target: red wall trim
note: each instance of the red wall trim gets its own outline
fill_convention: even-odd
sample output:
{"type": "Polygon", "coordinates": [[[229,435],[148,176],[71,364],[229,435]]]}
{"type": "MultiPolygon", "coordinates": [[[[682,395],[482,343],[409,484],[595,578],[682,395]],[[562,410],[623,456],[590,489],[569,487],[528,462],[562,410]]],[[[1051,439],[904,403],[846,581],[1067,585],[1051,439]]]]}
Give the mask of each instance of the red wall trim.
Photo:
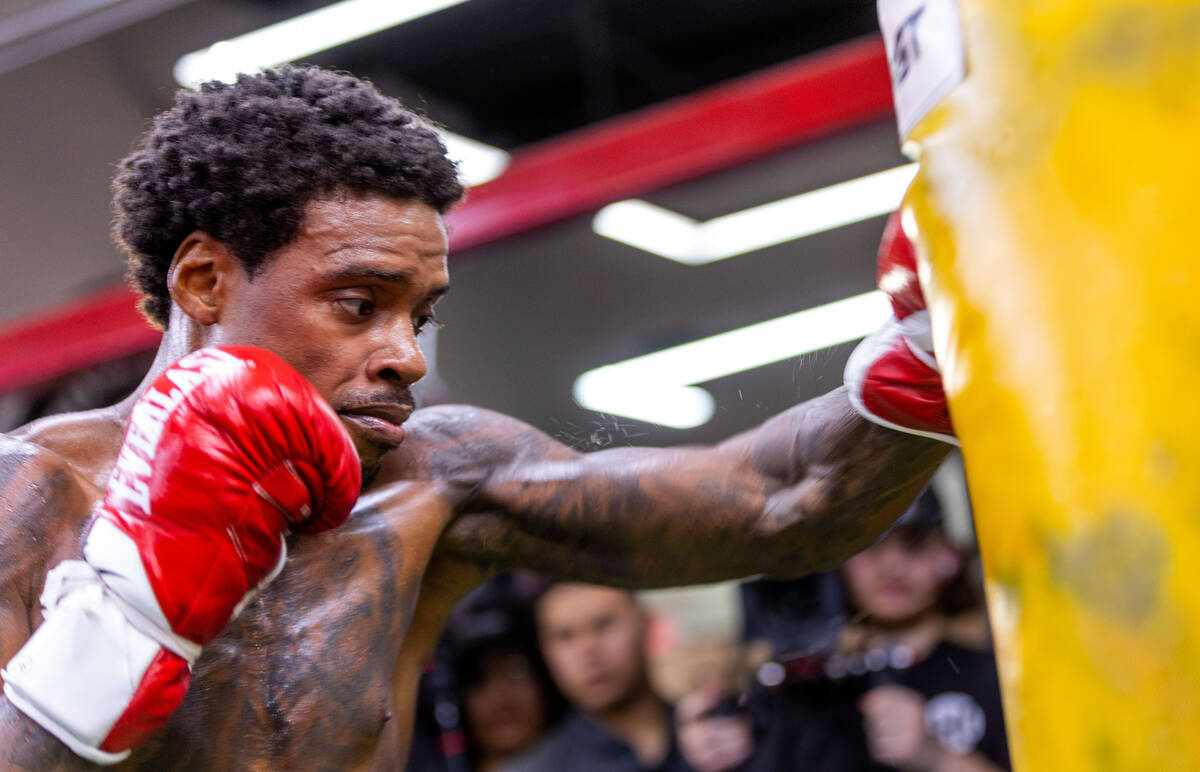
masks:
{"type": "Polygon", "coordinates": [[[0,330],[0,393],[40,383],[77,370],[156,346],[161,333],[149,326],[136,309],[136,295],[127,286],[119,285],[12,323],[0,330]]]}
{"type": "MultiPolygon", "coordinates": [[[[456,253],[570,216],[774,152],[891,114],[892,108],[890,83],[882,41],[873,36],[529,147],[516,153],[504,175],[469,192],[467,201],[449,215],[452,251],[456,253]]],[[[0,327],[0,394],[43,382],[70,372],[155,346],[159,336],[135,311],[135,295],[126,287],[115,287],[0,327]]]]}

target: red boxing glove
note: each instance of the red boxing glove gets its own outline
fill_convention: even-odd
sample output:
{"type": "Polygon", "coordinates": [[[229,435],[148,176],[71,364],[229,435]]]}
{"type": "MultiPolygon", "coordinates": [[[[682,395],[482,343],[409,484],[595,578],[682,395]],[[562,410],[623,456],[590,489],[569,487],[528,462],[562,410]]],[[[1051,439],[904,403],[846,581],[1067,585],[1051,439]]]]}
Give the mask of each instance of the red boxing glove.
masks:
{"type": "Polygon", "coordinates": [[[918,278],[915,248],[903,229],[900,213],[896,211],[888,220],[879,251],[877,276],[878,288],[889,297],[894,314],[881,329],[864,339],[850,356],[845,369],[844,378],[851,403],[866,419],[889,428],[956,444],[940,373],[933,350],[929,315],[918,278]]]}
{"type": "Polygon", "coordinates": [[[50,572],[42,599],[47,618],[5,670],[5,693],[12,702],[80,755],[102,764],[118,761],[169,717],[186,692],[191,666],[200,651],[282,567],[286,552],[283,536],[289,529],[312,533],[334,527],[346,520],[361,488],[360,464],[352,443],[336,414],[301,376],[273,354],[259,349],[233,346],[198,350],[168,368],[137,402],[102,505],[84,543],[85,561],[67,561],[50,572]]]}
{"type": "Polygon", "coordinates": [[[136,543],[159,609],[175,633],[203,645],[221,632],[241,599],[275,570],[282,556],[282,534],[291,528],[311,533],[340,525],[348,516],[361,486],[359,462],[351,441],[334,412],[300,375],[272,353],[246,347],[229,347],[196,351],[165,371],[135,406],[99,517],[112,524],[136,543]]]}

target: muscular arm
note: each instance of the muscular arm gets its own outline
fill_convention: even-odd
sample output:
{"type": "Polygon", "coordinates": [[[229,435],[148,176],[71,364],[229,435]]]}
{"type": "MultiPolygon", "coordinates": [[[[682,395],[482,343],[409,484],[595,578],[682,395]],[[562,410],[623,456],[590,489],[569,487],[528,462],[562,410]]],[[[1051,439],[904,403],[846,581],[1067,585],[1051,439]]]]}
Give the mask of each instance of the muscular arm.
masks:
{"type": "Polygon", "coordinates": [[[758,427],[715,446],[671,449],[619,448],[588,454],[575,453],[522,423],[490,413],[450,407],[426,411],[425,422],[443,421],[445,432],[434,465],[435,476],[470,478],[475,464],[490,465],[490,472],[477,481],[469,503],[443,536],[443,551],[501,567],[519,566],[578,579],[645,586],[696,583],[763,573],[787,577],[831,567],[870,544],[914,498],[948,450],[947,445],[874,426],[858,417],[840,389],[797,406],[758,427]]]}
{"type": "MultiPolygon", "coordinates": [[[[72,473],[51,455],[0,436],[0,667],[7,663],[28,638],[41,619],[36,606],[47,568],[59,544],[70,541],[69,536],[86,517],[88,502],[72,473]]],[[[79,758],[55,738],[19,711],[4,697],[0,695],[0,770],[91,770],[100,768],[79,758]]]]}

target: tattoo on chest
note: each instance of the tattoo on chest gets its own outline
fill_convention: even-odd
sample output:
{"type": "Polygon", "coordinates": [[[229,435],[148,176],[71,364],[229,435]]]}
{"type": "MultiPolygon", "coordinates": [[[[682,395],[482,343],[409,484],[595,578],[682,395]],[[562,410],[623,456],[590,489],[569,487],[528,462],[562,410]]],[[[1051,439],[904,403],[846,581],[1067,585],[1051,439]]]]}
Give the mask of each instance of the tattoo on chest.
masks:
{"type": "Polygon", "coordinates": [[[138,756],[142,769],[251,768],[259,761],[266,768],[338,769],[369,759],[391,710],[390,680],[413,603],[401,585],[403,547],[400,536],[378,511],[359,510],[342,530],[296,541],[284,573],[206,648],[195,668],[189,695],[153,748],[138,756]]]}

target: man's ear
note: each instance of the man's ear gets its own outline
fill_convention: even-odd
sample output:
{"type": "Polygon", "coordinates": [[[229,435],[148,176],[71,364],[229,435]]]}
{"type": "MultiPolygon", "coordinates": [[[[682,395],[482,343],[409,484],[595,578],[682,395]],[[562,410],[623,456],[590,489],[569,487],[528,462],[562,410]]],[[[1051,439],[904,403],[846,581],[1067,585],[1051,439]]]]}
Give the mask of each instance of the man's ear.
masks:
{"type": "Polygon", "coordinates": [[[200,324],[207,326],[219,322],[222,309],[228,298],[230,290],[240,277],[243,270],[240,263],[222,243],[203,231],[194,231],[183,240],[176,252],[167,276],[168,290],[173,301],[190,317],[200,324]]]}

